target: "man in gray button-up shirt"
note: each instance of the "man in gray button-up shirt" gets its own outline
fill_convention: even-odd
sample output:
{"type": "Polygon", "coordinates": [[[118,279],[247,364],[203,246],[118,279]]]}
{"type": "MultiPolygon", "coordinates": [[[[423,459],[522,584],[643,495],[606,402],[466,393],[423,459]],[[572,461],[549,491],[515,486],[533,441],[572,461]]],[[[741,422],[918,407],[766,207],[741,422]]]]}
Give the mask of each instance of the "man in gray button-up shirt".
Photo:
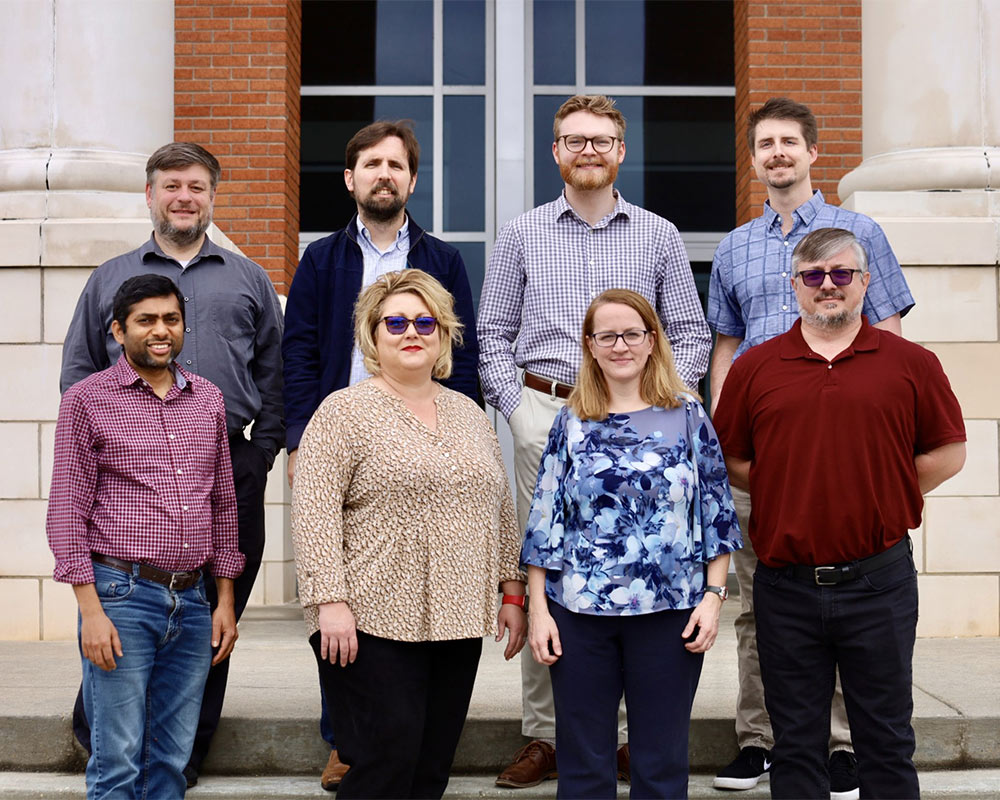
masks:
{"type": "MultiPolygon", "coordinates": [[[[174,142],[158,149],[147,162],[146,196],[154,228],[150,240],[137,249],[107,261],[92,274],[80,298],[65,339],[60,384],[61,392],[79,380],[116,362],[122,350],[110,332],[113,296],[124,279],[149,272],[169,277],[182,289],[186,308],[185,344],[177,360],[183,367],[214,382],[224,395],[239,515],[239,547],[246,557],[246,568],[234,586],[236,618],[243,612],[262,560],[264,542],[264,490],[268,470],[284,441],[281,346],[283,319],[277,296],[265,271],[249,259],[219,247],[206,237],[221,169],[215,157],[199,145],[174,142]],[[252,423],[249,441],[243,430],[252,423]]],[[[186,774],[192,786],[218,723],[225,692],[229,659],[212,668],[207,681],[194,749],[186,774]]],[[[73,726],[82,744],[89,750],[89,729],[78,697],[73,726]]]]}

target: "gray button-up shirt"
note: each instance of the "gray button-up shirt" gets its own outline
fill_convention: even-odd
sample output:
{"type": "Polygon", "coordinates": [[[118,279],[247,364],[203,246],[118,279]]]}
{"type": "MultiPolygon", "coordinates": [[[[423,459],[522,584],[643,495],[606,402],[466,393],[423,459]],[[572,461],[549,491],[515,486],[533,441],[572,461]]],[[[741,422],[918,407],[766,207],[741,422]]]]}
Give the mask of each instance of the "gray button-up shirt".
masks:
{"type": "Polygon", "coordinates": [[[253,261],[220,247],[206,237],[200,252],[183,269],[177,261],[166,255],[152,237],[138,249],[104,262],[90,277],[79,300],[65,340],[60,381],[61,392],[82,379],[115,363],[123,350],[111,333],[114,295],[124,279],[149,272],[169,277],[180,287],[185,299],[185,344],[177,360],[183,368],[207,378],[221,390],[225,399],[228,433],[233,434],[253,422],[251,441],[273,457],[284,444],[281,349],[283,319],[277,295],[265,271],[253,261]]]}

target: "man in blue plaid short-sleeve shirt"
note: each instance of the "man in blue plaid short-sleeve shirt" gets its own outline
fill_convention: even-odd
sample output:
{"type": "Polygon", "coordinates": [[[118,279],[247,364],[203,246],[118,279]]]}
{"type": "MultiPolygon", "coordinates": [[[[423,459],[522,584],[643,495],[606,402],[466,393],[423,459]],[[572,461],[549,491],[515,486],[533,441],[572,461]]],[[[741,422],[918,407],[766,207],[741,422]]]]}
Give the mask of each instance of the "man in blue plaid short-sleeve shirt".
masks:
{"type": "MultiPolygon", "coordinates": [[[[749,348],[786,332],[800,315],[790,279],[792,254],[796,244],[811,231],[831,227],[850,230],[867,252],[871,279],[862,310],[872,324],[901,336],[901,318],[915,305],[899,264],[880,226],[867,216],[825,203],[821,193],[812,189],[809,168],[818,156],[816,119],[808,107],[787,98],[772,98],[750,115],[747,125],[752,166],[769,194],[761,216],[730,232],[721,242],[713,258],[707,318],[717,337],[711,368],[711,390],[713,410],[733,361],[749,348]]],[[[740,755],[717,775],[714,786],[723,789],[750,789],[768,772],[773,737],[764,702],[757,651],[752,585],[757,562],[748,534],[744,536],[744,549],[735,554],[733,561],[740,588],[741,612],[736,621],[739,674],[736,726],[740,755]]],[[[839,680],[831,714],[830,769],[832,797],[842,800],[858,796],[857,771],[839,680]]],[[[744,491],[733,489],[742,531],[749,534],[750,498],[744,491]]]]}
{"type": "MultiPolygon", "coordinates": [[[[625,120],[610,98],[601,96],[575,96],[566,101],[555,115],[553,154],[566,188],[557,199],[520,215],[500,229],[487,269],[479,311],[480,375],[486,399],[509,420],[513,437],[518,518],[524,529],[542,453],[552,423],[573,385],[582,359],[580,343],[584,316],[591,301],[607,288],[627,288],[644,295],[657,311],[671,345],[678,372],[688,386],[695,388],[707,369],[712,338],[700,304],[685,247],[675,226],[664,218],[627,202],[612,186],[625,156],[625,120]]],[[[523,733],[533,739],[498,778],[497,785],[513,788],[529,787],[555,775],[555,717],[548,668],[535,663],[530,654],[522,657],[523,733]]],[[[628,748],[619,749],[619,773],[628,776],[628,748]]],[[[627,742],[624,715],[620,713],[619,744],[627,742]]]]}

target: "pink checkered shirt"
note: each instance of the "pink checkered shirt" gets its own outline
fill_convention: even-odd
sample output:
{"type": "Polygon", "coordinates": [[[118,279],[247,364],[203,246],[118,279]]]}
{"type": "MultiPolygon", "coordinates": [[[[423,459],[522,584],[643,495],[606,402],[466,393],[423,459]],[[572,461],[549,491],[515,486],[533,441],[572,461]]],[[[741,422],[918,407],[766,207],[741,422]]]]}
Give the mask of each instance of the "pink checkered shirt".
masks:
{"type": "Polygon", "coordinates": [[[162,401],[122,356],[114,366],[85,378],[64,392],[55,433],[55,456],[46,527],[49,543],[55,557],[54,580],[75,584],[94,582],[91,553],[95,552],[172,571],[189,571],[210,563],[214,576],[235,578],[241,573],[246,558],[238,551],[237,514],[223,396],[212,383],[175,365],[175,383],[162,401]]]}

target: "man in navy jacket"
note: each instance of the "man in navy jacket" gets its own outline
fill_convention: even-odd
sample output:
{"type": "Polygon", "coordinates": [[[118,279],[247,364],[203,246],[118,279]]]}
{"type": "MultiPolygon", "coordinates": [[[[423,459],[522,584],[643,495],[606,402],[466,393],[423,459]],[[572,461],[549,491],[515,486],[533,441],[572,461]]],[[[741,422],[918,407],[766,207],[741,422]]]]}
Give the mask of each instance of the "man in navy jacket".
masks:
{"type": "MultiPolygon", "coordinates": [[[[473,301],[465,266],[457,249],[421,230],[404,210],[418,178],[419,144],[408,122],[378,121],[362,129],[347,143],[344,180],[359,210],[345,228],[309,245],[302,257],[288,294],[282,350],[284,361],[284,399],[287,425],[288,479],[292,485],[299,441],[312,415],[327,395],[369,377],[354,342],[353,309],[360,292],[385,273],[406,268],[418,268],[437,278],[455,298],[455,310],[464,325],[464,346],[453,351],[453,373],[445,384],[479,402],[478,349],[473,301]]],[[[346,769],[333,750],[322,779],[324,789],[335,789],[346,769]]],[[[332,736],[324,708],[324,737],[333,746],[332,736]]]]}

